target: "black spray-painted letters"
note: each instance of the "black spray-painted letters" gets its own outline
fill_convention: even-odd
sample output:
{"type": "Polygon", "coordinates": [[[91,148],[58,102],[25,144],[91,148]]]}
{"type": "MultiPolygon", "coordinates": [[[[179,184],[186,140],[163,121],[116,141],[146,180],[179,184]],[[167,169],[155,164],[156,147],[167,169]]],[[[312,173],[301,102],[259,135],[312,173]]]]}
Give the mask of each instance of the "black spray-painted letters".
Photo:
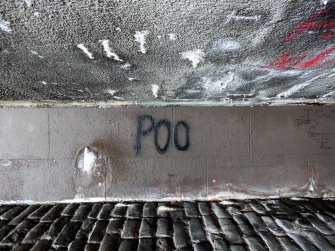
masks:
{"type": "MultiPolygon", "coordinates": [[[[138,154],[140,153],[142,146],[142,138],[148,135],[153,131],[154,133],[154,146],[158,153],[163,154],[168,150],[170,142],[171,134],[171,124],[169,120],[163,119],[156,122],[152,116],[148,115],[142,115],[137,117],[137,123],[138,121],[137,130],[136,141],[134,147],[135,153],[138,154]],[[166,142],[164,144],[160,144],[159,141],[160,133],[164,127],[167,132],[166,142]],[[149,126],[144,126],[149,123],[149,126]]],[[[177,150],[182,151],[187,151],[190,145],[190,138],[189,134],[190,128],[188,124],[184,121],[178,121],[174,128],[174,144],[177,150]],[[185,138],[184,143],[180,143],[181,134],[180,130],[184,129],[185,133],[185,138]]]]}

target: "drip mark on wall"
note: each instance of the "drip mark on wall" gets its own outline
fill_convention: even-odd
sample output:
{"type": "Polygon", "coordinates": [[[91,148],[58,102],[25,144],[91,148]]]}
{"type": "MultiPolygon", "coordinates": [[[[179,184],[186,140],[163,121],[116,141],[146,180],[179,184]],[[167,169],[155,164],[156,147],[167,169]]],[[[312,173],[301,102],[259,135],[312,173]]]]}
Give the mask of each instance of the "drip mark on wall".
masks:
{"type": "Polygon", "coordinates": [[[84,44],[78,44],[77,47],[83,51],[90,59],[94,59],[93,54],[90,52],[88,50],[85,46],[84,44]]]}
{"type": "Polygon", "coordinates": [[[100,40],[99,42],[101,43],[103,47],[107,57],[110,58],[112,58],[117,61],[123,62],[123,61],[117,54],[112,51],[109,45],[109,40],[100,40]]]}
{"type": "Polygon", "coordinates": [[[0,19],[0,30],[1,30],[5,32],[10,33],[13,31],[10,27],[10,22],[5,20],[0,19]]]}
{"type": "Polygon", "coordinates": [[[87,147],[85,147],[84,151],[83,158],[79,159],[78,162],[78,168],[81,169],[88,174],[91,174],[96,164],[97,157],[93,151],[92,151],[87,147]]]}
{"type": "Polygon", "coordinates": [[[152,92],[154,97],[157,98],[158,98],[158,93],[160,89],[160,87],[158,85],[154,84],[152,86],[152,92]]]}
{"type": "Polygon", "coordinates": [[[136,31],[134,36],[135,40],[135,41],[139,43],[139,52],[143,53],[144,55],[147,51],[147,49],[145,48],[146,40],[147,36],[149,35],[149,31],[136,31]]]}
{"type": "Polygon", "coordinates": [[[201,49],[197,49],[195,50],[182,52],[181,54],[182,58],[187,60],[191,61],[193,67],[196,68],[200,62],[204,62],[205,53],[201,49]]]}

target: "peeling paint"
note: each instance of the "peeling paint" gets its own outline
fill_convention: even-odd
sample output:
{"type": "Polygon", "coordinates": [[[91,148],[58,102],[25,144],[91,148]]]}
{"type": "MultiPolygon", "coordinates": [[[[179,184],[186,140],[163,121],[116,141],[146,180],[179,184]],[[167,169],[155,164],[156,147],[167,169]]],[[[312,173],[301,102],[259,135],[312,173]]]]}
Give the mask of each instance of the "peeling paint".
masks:
{"type": "Polygon", "coordinates": [[[84,44],[78,44],[77,47],[83,51],[90,59],[94,59],[93,54],[90,52],[88,50],[85,46],[84,44]]]}
{"type": "Polygon", "coordinates": [[[196,68],[200,62],[204,62],[205,61],[204,56],[205,58],[205,54],[204,51],[200,49],[195,49],[197,50],[193,50],[182,52],[181,54],[182,58],[187,60],[191,61],[193,67],[196,68]]]}
{"type": "Polygon", "coordinates": [[[143,53],[144,55],[147,51],[146,47],[145,49],[146,39],[150,32],[146,30],[147,31],[136,31],[134,36],[135,40],[135,41],[139,43],[139,52],[143,53]]]}
{"type": "Polygon", "coordinates": [[[10,33],[13,31],[10,27],[10,22],[5,20],[0,19],[0,30],[1,30],[5,32],[10,33]]]}
{"type": "Polygon", "coordinates": [[[100,40],[99,42],[101,43],[103,47],[107,57],[110,58],[112,58],[117,61],[123,62],[123,61],[117,54],[112,51],[109,45],[109,40],[100,40]]]}

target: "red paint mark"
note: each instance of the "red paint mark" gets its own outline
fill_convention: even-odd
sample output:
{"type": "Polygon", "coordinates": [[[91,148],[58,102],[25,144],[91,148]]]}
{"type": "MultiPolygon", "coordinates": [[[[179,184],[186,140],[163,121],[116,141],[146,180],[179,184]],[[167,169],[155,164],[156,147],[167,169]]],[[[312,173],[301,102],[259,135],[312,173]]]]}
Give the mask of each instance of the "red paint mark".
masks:
{"type": "Polygon", "coordinates": [[[305,52],[304,53],[294,64],[293,67],[297,67],[304,59],[305,61],[306,56],[307,58],[310,53],[311,52],[307,51],[305,52]]]}
{"type": "Polygon", "coordinates": [[[328,16],[327,15],[333,14],[333,7],[335,6],[330,6],[324,8],[316,13],[310,16],[307,20],[302,22],[289,33],[283,37],[284,42],[285,41],[291,41],[298,38],[302,33],[306,31],[317,30],[324,28],[328,28],[333,27],[335,26],[335,20],[325,21],[321,20],[328,16]]]}
{"type": "Polygon", "coordinates": [[[320,36],[320,39],[324,41],[330,40],[334,34],[334,31],[330,30],[332,31],[328,31],[324,33],[320,36]]]}
{"type": "Polygon", "coordinates": [[[274,60],[270,62],[267,66],[270,67],[277,68],[281,70],[284,70],[290,68],[299,68],[297,69],[305,68],[314,67],[323,65],[328,62],[333,62],[333,60],[324,61],[326,57],[330,54],[335,51],[335,47],[329,49],[327,49],[318,53],[311,58],[306,61],[304,60],[309,56],[312,54],[308,51],[304,52],[301,56],[292,56],[292,52],[286,52],[279,56],[274,60]]]}
{"type": "Polygon", "coordinates": [[[288,68],[288,65],[296,60],[296,57],[292,56],[294,57],[291,56],[291,52],[286,52],[284,53],[268,64],[268,67],[272,67],[277,68],[284,70],[284,69],[288,68]]]}
{"type": "Polygon", "coordinates": [[[316,55],[312,58],[304,63],[300,66],[298,67],[301,68],[312,67],[316,66],[322,62],[320,61],[323,61],[325,57],[331,53],[331,52],[335,51],[335,48],[331,48],[324,51],[323,51],[316,55]]]}

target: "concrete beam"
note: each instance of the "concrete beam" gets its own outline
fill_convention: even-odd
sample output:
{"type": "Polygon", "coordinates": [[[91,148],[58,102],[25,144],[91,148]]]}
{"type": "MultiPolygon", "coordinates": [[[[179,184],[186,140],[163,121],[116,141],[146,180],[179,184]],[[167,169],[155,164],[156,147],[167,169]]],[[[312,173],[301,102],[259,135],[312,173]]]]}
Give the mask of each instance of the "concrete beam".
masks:
{"type": "Polygon", "coordinates": [[[309,107],[259,107],[255,108],[235,107],[120,107],[102,109],[96,108],[0,108],[0,178],[1,186],[0,199],[7,201],[16,200],[53,201],[78,198],[83,199],[101,198],[105,199],[206,199],[249,196],[256,197],[283,196],[311,196],[334,195],[335,187],[333,168],[335,164],[335,106],[309,107]]]}

